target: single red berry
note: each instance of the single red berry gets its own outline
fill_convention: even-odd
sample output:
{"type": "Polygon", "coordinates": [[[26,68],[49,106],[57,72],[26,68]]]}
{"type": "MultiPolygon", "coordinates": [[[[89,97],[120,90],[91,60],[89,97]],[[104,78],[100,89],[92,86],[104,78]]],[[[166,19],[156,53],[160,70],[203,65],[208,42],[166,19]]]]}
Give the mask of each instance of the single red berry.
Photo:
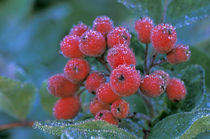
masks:
{"type": "Polygon", "coordinates": [[[122,119],[127,117],[129,112],[129,104],[124,100],[120,99],[112,103],[111,108],[112,115],[116,118],[118,118],[122,119]]]}
{"type": "Polygon", "coordinates": [[[167,95],[169,99],[170,100],[174,101],[178,101],[182,99],[184,99],[184,98],[186,94],[186,90],[184,84],[184,82],[179,79],[175,78],[171,78],[173,79],[170,79],[166,89],[167,95]]]}
{"type": "Polygon", "coordinates": [[[65,77],[73,82],[78,83],[83,81],[87,76],[90,70],[90,66],[88,62],[86,60],[77,58],[75,58],[70,60],[69,60],[65,66],[64,69],[64,73],[65,77]]]}
{"type": "Polygon", "coordinates": [[[151,75],[146,75],[143,79],[140,85],[140,88],[144,95],[145,94],[147,96],[151,97],[155,97],[159,96],[165,91],[166,85],[162,77],[160,76],[155,75],[153,74],[149,74],[151,75]]]}
{"type": "Polygon", "coordinates": [[[67,97],[59,99],[55,104],[53,109],[53,113],[57,120],[58,119],[71,119],[75,117],[78,113],[80,109],[81,104],[80,102],[80,98],[75,96],[73,97],[67,97]]]}
{"type": "Polygon", "coordinates": [[[108,33],[107,37],[108,47],[110,48],[114,46],[114,45],[127,43],[128,45],[130,44],[131,36],[131,35],[127,29],[123,27],[117,27],[113,29],[108,33]]]}
{"type": "Polygon", "coordinates": [[[80,24],[75,25],[71,30],[69,34],[71,35],[75,35],[80,37],[82,34],[88,30],[88,26],[82,23],[78,23],[80,24]]]}
{"type": "Polygon", "coordinates": [[[73,96],[76,92],[77,90],[78,92],[79,87],[78,85],[73,83],[65,78],[63,74],[58,74],[51,76],[48,80],[48,89],[49,93],[50,93],[55,96],[60,97],[66,97],[73,96]]]}
{"type": "Polygon", "coordinates": [[[85,32],[81,37],[81,42],[79,46],[79,47],[82,52],[83,53],[88,56],[98,57],[99,56],[103,54],[106,48],[106,44],[104,36],[99,32],[91,30],[89,30],[85,32]]]}
{"type": "Polygon", "coordinates": [[[107,110],[103,110],[101,111],[100,111],[96,114],[95,119],[96,120],[102,120],[110,124],[117,125],[118,125],[118,120],[114,118],[111,112],[107,110]]]}
{"type": "Polygon", "coordinates": [[[101,34],[105,36],[112,30],[113,26],[113,22],[109,17],[105,16],[100,16],[96,18],[93,22],[93,29],[101,33],[103,33],[101,34]]]}
{"type": "Polygon", "coordinates": [[[96,113],[102,110],[110,110],[110,108],[109,104],[100,102],[97,97],[94,97],[90,104],[90,108],[89,106],[90,112],[94,115],[96,115],[96,113]]]}
{"type": "Polygon", "coordinates": [[[152,73],[154,75],[161,76],[167,86],[169,79],[169,74],[162,70],[157,70],[152,73]]]}
{"type": "Polygon", "coordinates": [[[145,17],[141,18],[135,22],[135,29],[137,33],[138,37],[139,40],[143,43],[150,43],[150,37],[151,31],[154,26],[153,21],[148,17],[145,17]]]}
{"type": "Polygon", "coordinates": [[[61,51],[64,56],[68,58],[81,58],[85,55],[80,51],[79,47],[80,39],[80,37],[73,35],[67,35],[67,37],[66,35],[62,41],[61,40],[60,47],[61,51]]]}
{"type": "Polygon", "coordinates": [[[177,36],[175,29],[172,25],[166,24],[160,24],[156,26],[152,29],[151,34],[151,41],[153,46],[156,50],[157,52],[165,54],[169,52],[173,49],[175,44],[176,44],[177,36]]]}
{"type": "Polygon", "coordinates": [[[106,103],[110,104],[116,100],[120,99],[120,96],[119,96],[113,92],[109,83],[104,83],[100,85],[96,92],[96,93],[98,100],[104,103],[106,103]]]}
{"type": "Polygon", "coordinates": [[[140,84],[140,80],[141,78],[139,72],[133,67],[126,65],[121,65],[119,66],[113,70],[110,76],[110,84],[113,91],[118,95],[123,97],[125,96],[129,96],[135,93],[138,89],[140,84]]]}
{"type": "Polygon", "coordinates": [[[96,90],[102,83],[106,82],[106,80],[104,74],[100,72],[94,72],[90,74],[87,78],[85,82],[85,86],[88,91],[89,92],[93,94],[97,93],[96,92],[96,90]]]}
{"type": "Polygon", "coordinates": [[[172,49],[172,51],[167,54],[167,58],[169,63],[174,64],[179,64],[179,63],[188,61],[191,55],[191,53],[189,49],[189,46],[187,45],[176,45],[174,49],[172,49]]]}
{"type": "Polygon", "coordinates": [[[107,61],[108,63],[113,69],[119,66],[120,65],[124,64],[129,65],[134,65],[135,67],[136,63],[136,59],[134,54],[130,48],[126,47],[122,47],[118,46],[119,47],[114,47],[110,49],[109,49],[107,57],[107,61]]]}

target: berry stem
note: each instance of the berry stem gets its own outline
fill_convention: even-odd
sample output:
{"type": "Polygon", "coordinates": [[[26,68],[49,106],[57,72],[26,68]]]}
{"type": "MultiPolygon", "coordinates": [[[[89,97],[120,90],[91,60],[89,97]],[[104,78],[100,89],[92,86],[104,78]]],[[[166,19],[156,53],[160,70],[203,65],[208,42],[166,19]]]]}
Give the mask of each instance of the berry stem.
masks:
{"type": "Polygon", "coordinates": [[[168,0],[164,0],[164,7],[162,15],[160,22],[161,23],[163,23],[165,20],[167,13],[166,15],[168,6],[168,0]]]}
{"type": "Polygon", "coordinates": [[[77,96],[79,96],[87,89],[85,88],[81,89],[77,94],[77,96]]]}
{"type": "Polygon", "coordinates": [[[165,58],[161,60],[156,63],[153,63],[152,67],[160,65],[167,62],[167,59],[165,58]]]}
{"type": "Polygon", "coordinates": [[[111,73],[111,69],[110,68],[105,60],[105,59],[104,55],[105,57],[104,53],[101,57],[97,57],[96,60],[97,60],[103,65],[104,65],[108,72],[111,73]]]}
{"type": "Polygon", "coordinates": [[[147,75],[148,74],[149,74],[151,69],[154,65],[154,63],[158,53],[155,51],[152,57],[152,60],[148,69],[147,75]]]}
{"type": "Polygon", "coordinates": [[[146,43],[145,51],[144,60],[144,70],[147,75],[148,73],[147,62],[148,48],[148,43],[146,43]]]}
{"type": "Polygon", "coordinates": [[[144,119],[148,121],[151,121],[151,118],[148,116],[142,113],[135,113],[135,112],[131,114],[126,118],[137,119],[144,119]]]}
{"type": "Polygon", "coordinates": [[[11,123],[3,125],[0,125],[0,131],[9,129],[22,126],[27,126],[31,127],[32,126],[34,122],[30,121],[20,121],[22,122],[11,123]]]}

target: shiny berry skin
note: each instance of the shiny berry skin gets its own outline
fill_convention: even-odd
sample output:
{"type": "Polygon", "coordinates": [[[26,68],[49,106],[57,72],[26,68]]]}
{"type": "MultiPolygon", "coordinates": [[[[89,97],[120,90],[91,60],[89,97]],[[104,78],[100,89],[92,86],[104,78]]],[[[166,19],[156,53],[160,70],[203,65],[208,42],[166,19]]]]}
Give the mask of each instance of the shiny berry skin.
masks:
{"type": "Polygon", "coordinates": [[[104,83],[100,85],[96,92],[96,93],[98,100],[104,103],[106,103],[110,104],[116,100],[120,99],[120,96],[119,96],[113,92],[109,83],[104,83]]]}
{"type": "Polygon", "coordinates": [[[150,97],[155,97],[159,96],[165,91],[166,85],[162,77],[160,76],[149,74],[151,75],[146,75],[142,80],[140,86],[140,88],[143,94],[150,97]]]}
{"type": "Polygon", "coordinates": [[[81,37],[81,42],[79,46],[80,49],[82,53],[83,53],[88,56],[97,57],[103,54],[106,48],[106,44],[104,36],[99,32],[91,30],[89,30],[85,32],[81,37]]]}
{"type": "Polygon", "coordinates": [[[57,120],[58,119],[71,119],[75,117],[79,112],[81,104],[80,102],[80,98],[76,96],[72,97],[68,97],[59,99],[55,104],[53,109],[53,113],[57,120]]]}
{"type": "Polygon", "coordinates": [[[129,104],[124,100],[120,99],[112,103],[111,108],[112,115],[116,118],[122,119],[127,117],[129,112],[129,104]]]}
{"type": "Polygon", "coordinates": [[[60,47],[61,51],[64,56],[68,58],[81,58],[85,55],[80,51],[79,47],[80,39],[80,37],[73,35],[67,35],[67,37],[66,35],[62,41],[61,40],[60,47]]]}
{"type": "Polygon", "coordinates": [[[106,80],[104,74],[100,72],[94,72],[90,74],[87,78],[85,82],[85,86],[89,93],[95,94],[96,93],[96,89],[103,83],[107,81],[106,80]]]}
{"type": "Polygon", "coordinates": [[[127,43],[128,45],[130,44],[131,36],[131,35],[127,29],[123,27],[117,27],[113,29],[108,33],[107,37],[108,47],[111,48],[114,46],[114,45],[127,43]]]}
{"type": "Polygon", "coordinates": [[[100,16],[96,18],[93,22],[93,29],[101,33],[103,33],[101,34],[105,36],[112,30],[113,26],[113,22],[109,17],[105,16],[100,16]]]}
{"type": "Polygon", "coordinates": [[[113,91],[118,95],[122,97],[127,96],[129,96],[135,93],[138,89],[140,84],[140,80],[141,78],[139,72],[133,67],[126,65],[120,65],[111,72],[110,79],[110,84],[113,91]]]}
{"type": "Polygon", "coordinates": [[[90,68],[90,67],[89,63],[85,60],[83,59],[76,58],[69,60],[65,66],[64,69],[64,73],[65,77],[75,83],[79,83],[83,81],[87,76],[89,74],[90,68]]]}
{"type": "Polygon", "coordinates": [[[49,93],[53,95],[53,96],[60,97],[66,97],[73,96],[76,92],[77,90],[78,92],[79,87],[78,85],[73,83],[65,78],[63,74],[58,74],[51,76],[48,80],[48,89],[49,93]]]}
{"type": "Polygon", "coordinates": [[[162,70],[157,70],[155,71],[151,74],[161,76],[167,86],[169,79],[169,74],[162,70]]]}
{"type": "Polygon", "coordinates": [[[119,66],[120,65],[124,64],[129,65],[134,65],[135,67],[136,63],[136,59],[134,54],[130,48],[126,47],[122,47],[118,46],[119,47],[114,47],[110,49],[109,49],[107,57],[107,61],[108,63],[113,69],[119,66]]]}
{"type": "Polygon", "coordinates": [[[179,79],[175,78],[171,78],[173,79],[170,79],[166,89],[166,92],[169,100],[174,101],[178,101],[184,99],[184,98],[186,94],[186,89],[184,85],[184,82],[179,79]]]}
{"type": "Polygon", "coordinates": [[[103,110],[101,111],[100,111],[96,114],[95,119],[96,120],[102,120],[110,124],[117,125],[118,125],[118,120],[114,118],[111,112],[107,110],[103,110]]]}
{"type": "Polygon", "coordinates": [[[135,29],[137,33],[138,37],[139,40],[143,43],[150,43],[150,37],[151,31],[154,26],[153,21],[148,17],[145,17],[141,18],[135,22],[135,29]]]}
{"type": "Polygon", "coordinates": [[[172,25],[168,24],[160,24],[156,26],[152,29],[151,34],[151,41],[153,46],[156,50],[156,51],[160,53],[165,54],[171,51],[174,47],[176,43],[177,37],[177,35],[175,29],[172,25]]]}
{"type": "Polygon", "coordinates": [[[81,37],[79,36],[83,36],[81,35],[88,30],[88,26],[82,23],[78,23],[80,24],[75,25],[71,30],[69,34],[71,35],[75,35],[81,37]]]}
{"type": "Polygon", "coordinates": [[[96,113],[102,110],[110,110],[110,108],[109,104],[100,102],[97,97],[94,97],[90,104],[89,108],[91,113],[94,115],[96,115],[96,113]]]}
{"type": "Polygon", "coordinates": [[[172,49],[172,51],[167,54],[167,58],[169,63],[173,64],[177,64],[188,61],[191,55],[191,53],[189,49],[189,46],[187,45],[176,45],[174,49],[172,49]]]}

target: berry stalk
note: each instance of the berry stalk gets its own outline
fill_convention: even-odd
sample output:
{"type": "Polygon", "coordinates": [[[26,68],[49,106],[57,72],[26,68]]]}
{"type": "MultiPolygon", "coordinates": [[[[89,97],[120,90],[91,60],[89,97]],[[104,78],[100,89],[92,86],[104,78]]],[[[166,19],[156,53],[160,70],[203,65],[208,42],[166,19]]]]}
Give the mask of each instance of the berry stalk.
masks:
{"type": "Polygon", "coordinates": [[[144,62],[144,70],[146,74],[148,74],[147,61],[148,63],[147,59],[148,53],[148,49],[149,47],[147,42],[145,48],[144,62]]]}
{"type": "Polygon", "coordinates": [[[34,122],[32,121],[23,121],[21,122],[11,123],[3,125],[0,125],[0,131],[5,130],[6,130],[17,127],[26,126],[31,127],[32,126],[34,122]]]}

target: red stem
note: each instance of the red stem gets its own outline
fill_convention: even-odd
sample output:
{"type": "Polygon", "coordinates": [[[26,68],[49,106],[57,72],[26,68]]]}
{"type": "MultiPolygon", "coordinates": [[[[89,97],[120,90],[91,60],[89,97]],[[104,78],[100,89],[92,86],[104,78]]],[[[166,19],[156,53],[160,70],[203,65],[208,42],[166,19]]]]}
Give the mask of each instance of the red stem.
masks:
{"type": "Polygon", "coordinates": [[[6,124],[4,125],[0,125],[0,131],[9,129],[17,127],[26,126],[31,127],[32,126],[34,122],[32,121],[22,121],[24,122],[19,122],[6,124]]]}

